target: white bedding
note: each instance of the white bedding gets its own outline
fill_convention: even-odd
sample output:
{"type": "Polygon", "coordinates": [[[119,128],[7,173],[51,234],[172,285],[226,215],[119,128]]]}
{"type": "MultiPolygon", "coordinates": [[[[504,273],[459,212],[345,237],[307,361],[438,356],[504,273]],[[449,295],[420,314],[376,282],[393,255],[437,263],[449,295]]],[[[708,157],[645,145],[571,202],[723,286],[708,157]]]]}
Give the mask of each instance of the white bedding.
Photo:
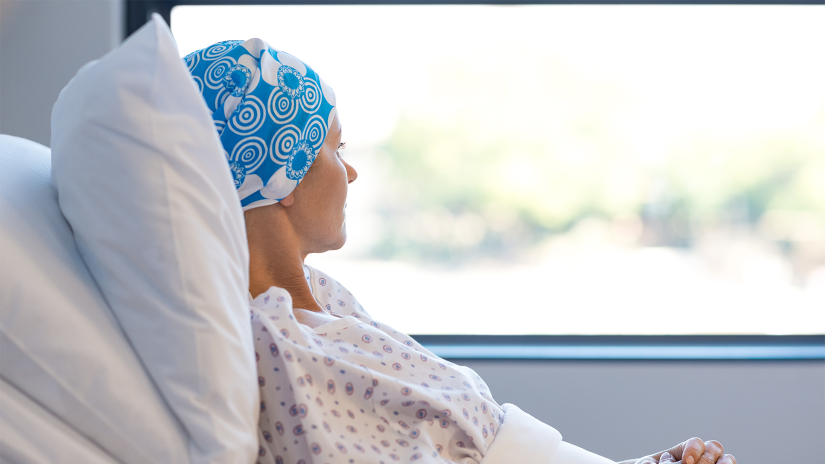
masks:
{"type": "Polygon", "coordinates": [[[0,462],[8,463],[57,464],[65,463],[70,464],[82,463],[87,464],[108,464],[119,462],[107,454],[98,446],[13,386],[0,377],[0,462]]]}
{"type": "MultiPolygon", "coordinates": [[[[205,103],[181,58],[168,27],[157,14],[113,52],[81,69],[61,93],[52,111],[51,177],[58,194],[60,209],[71,227],[80,256],[149,377],[183,430],[189,458],[171,461],[206,464],[254,462],[258,452],[256,427],[259,404],[248,304],[248,251],[243,215],[224,153],[205,103]]],[[[136,462],[170,462],[166,459],[143,459],[136,462]]]]}
{"type": "MultiPolygon", "coordinates": [[[[109,464],[119,462],[105,453],[102,449],[0,377],[0,462],[57,464],[64,463],[109,464]]],[[[496,439],[480,464],[615,464],[610,460],[594,454],[563,441],[559,432],[510,404],[504,406],[506,415],[496,439]]]]}
{"type": "Polygon", "coordinates": [[[50,183],[50,153],[48,148],[22,138],[0,135],[0,376],[55,415],[126,463],[141,464],[149,462],[187,462],[186,437],[155,389],[118,325],[76,248],[70,227],[61,214],[55,192],[50,183]]]}

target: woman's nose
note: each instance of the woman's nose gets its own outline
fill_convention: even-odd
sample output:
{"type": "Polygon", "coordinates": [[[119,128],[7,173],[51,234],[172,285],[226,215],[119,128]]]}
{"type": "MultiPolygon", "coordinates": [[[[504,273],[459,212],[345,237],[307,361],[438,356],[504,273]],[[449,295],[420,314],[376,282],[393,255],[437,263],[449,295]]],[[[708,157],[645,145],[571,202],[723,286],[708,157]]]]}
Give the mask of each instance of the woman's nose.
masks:
{"type": "Polygon", "coordinates": [[[348,181],[349,184],[353,183],[357,178],[358,174],[354,167],[353,167],[348,163],[344,160],[344,164],[346,168],[348,181]]]}

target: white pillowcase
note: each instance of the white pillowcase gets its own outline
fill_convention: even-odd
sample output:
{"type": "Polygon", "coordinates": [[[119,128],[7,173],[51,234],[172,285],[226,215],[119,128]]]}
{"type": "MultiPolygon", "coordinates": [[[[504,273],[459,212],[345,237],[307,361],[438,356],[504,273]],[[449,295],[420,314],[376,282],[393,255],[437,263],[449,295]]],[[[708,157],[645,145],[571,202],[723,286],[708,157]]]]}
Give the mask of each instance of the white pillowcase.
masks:
{"type": "Polygon", "coordinates": [[[30,398],[0,378],[0,462],[35,464],[81,463],[86,464],[114,464],[118,462],[85,437],[39,405],[30,398]]]}
{"type": "MultiPolygon", "coordinates": [[[[137,464],[151,462],[185,462],[188,454],[186,436],[164,403],[124,336],[78,252],[71,231],[58,206],[57,195],[50,183],[50,153],[48,148],[21,138],[0,135],[0,376],[75,429],[121,462],[137,464]]],[[[67,462],[70,450],[54,443],[47,430],[28,430],[26,418],[15,416],[11,398],[3,392],[4,405],[0,410],[3,422],[25,437],[28,444],[41,450],[43,455],[64,457],[51,462],[67,462]]],[[[1,431],[2,441],[15,441],[0,447],[2,453],[25,444],[1,431]]]]}
{"type": "Polygon", "coordinates": [[[122,328],[160,392],[188,434],[191,461],[197,463],[253,463],[257,454],[258,388],[248,304],[248,251],[242,212],[223,151],[206,106],[181,59],[167,25],[155,14],[151,21],[99,62],[84,67],[62,92],[52,112],[52,177],[63,213],[73,229],[78,248],[122,328]]]}

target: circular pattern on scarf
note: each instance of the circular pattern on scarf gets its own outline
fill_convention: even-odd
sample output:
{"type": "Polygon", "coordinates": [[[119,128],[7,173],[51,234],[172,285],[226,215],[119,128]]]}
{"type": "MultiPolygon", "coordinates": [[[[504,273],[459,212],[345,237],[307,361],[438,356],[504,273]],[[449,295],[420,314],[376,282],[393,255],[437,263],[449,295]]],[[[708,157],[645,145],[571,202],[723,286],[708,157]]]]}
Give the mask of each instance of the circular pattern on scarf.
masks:
{"type": "Polygon", "coordinates": [[[221,88],[215,95],[215,103],[214,101],[215,108],[219,108],[224,104],[225,100],[229,97],[230,94],[225,88],[221,88]]]}
{"type": "Polygon", "coordinates": [[[305,140],[300,140],[290,154],[286,164],[286,173],[288,179],[295,180],[300,180],[305,176],[316,156],[315,152],[310,144],[305,140]]]}
{"type": "Polygon", "coordinates": [[[285,124],[291,122],[296,116],[298,109],[298,105],[295,100],[290,97],[279,89],[275,89],[270,95],[267,107],[270,118],[277,124],[285,124]]]}
{"type": "Polygon", "coordinates": [[[302,137],[305,140],[316,150],[320,149],[326,137],[326,124],[322,117],[316,114],[311,117],[307,123],[303,132],[302,137]]]}
{"type": "Polygon", "coordinates": [[[247,41],[223,41],[190,54],[183,59],[207,105],[219,136],[229,159],[230,168],[237,187],[242,186],[246,176],[254,170],[261,181],[247,185],[241,203],[244,208],[252,207],[261,198],[250,191],[268,185],[281,166],[287,165],[284,173],[278,173],[295,186],[305,176],[323,144],[328,131],[328,121],[335,104],[334,94],[313,69],[294,56],[274,49],[259,38],[247,41]]]}
{"type": "Polygon", "coordinates": [[[282,65],[278,70],[278,84],[282,92],[287,95],[293,100],[303,96],[304,92],[304,79],[300,72],[290,66],[282,65]]]}
{"type": "Polygon", "coordinates": [[[223,82],[224,87],[234,96],[238,97],[243,96],[246,89],[251,79],[251,71],[245,66],[241,64],[237,64],[225,71],[223,82]]]}
{"type": "Polygon", "coordinates": [[[219,136],[221,135],[225,127],[226,123],[225,121],[217,120],[213,120],[216,130],[219,136]]]}
{"type": "Polygon", "coordinates": [[[263,139],[256,137],[248,137],[237,143],[233,149],[230,159],[232,162],[239,163],[243,166],[247,174],[255,171],[261,165],[265,158],[266,154],[266,145],[263,139]]]}
{"type": "Polygon", "coordinates": [[[272,144],[270,148],[270,159],[278,165],[284,165],[300,139],[300,132],[296,126],[292,125],[287,125],[278,131],[272,140],[272,144]]]}
{"type": "Polygon", "coordinates": [[[185,64],[190,72],[198,65],[201,59],[199,52],[194,52],[187,55],[184,59],[185,64]]]}
{"type": "Polygon", "coordinates": [[[198,91],[202,93],[203,91],[203,86],[204,86],[203,82],[201,78],[196,76],[193,76],[193,80],[197,86],[198,87],[198,91]]]}
{"type": "Polygon", "coordinates": [[[263,103],[260,99],[252,95],[248,95],[243,99],[243,103],[235,111],[229,121],[229,128],[235,133],[239,135],[248,135],[253,133],[260,129],[263,124],[266,117],[266,110],[263,103]]]}
{"type": "Polygon", "coordinates": [[[212,89],[219,89],[224,87],[223,81],[225,74],[237,64],[235,59],[231,57],[224,57],[215,61],[209,65],[204,74],[206,86],[212,89]]]}
{"type": "Polygon", "coordinates": [[[229,40],[225,41],[219,42],[207,48],[203,53],[203,57],[206,59],[214,59],[219,57],[225,54],[234,48],[239,44],[244,42],[240,40],[229,40]]]}
{"type": "Polygon", "coordinates": [[[309,113],[312,113],[318,110],[321,104],[322,94],[318,85],[312,78],[305,78],[303,82],[304,86],[304,90],[301,99],[301,104],[304,110],[309,113]]]}

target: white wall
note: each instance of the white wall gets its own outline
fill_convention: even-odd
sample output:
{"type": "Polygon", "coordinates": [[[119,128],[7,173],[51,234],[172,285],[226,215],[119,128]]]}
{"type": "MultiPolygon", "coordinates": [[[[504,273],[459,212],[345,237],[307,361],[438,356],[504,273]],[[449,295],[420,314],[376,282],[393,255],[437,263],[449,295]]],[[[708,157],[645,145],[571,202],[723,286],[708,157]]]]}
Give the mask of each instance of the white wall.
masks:
{"type": "Polygon", "coordinates": [[[0,133],[24,137],[48,146],[50,142],[50,118],[52,107],[62,89],[82,65],[105,54],[119,44],[123,37],[123,0],[0,0],[0,133]]]}
{"type": "Polygon", "coordinates": [[[629,459],[669,447],[693,436],[719,440],[742,464],[825,463],[825,361],[473,361],[461,362],[475,370],[486,382],[498,403],[510,402],[559,430],[567,441],[614,459],[629,459]]]}

